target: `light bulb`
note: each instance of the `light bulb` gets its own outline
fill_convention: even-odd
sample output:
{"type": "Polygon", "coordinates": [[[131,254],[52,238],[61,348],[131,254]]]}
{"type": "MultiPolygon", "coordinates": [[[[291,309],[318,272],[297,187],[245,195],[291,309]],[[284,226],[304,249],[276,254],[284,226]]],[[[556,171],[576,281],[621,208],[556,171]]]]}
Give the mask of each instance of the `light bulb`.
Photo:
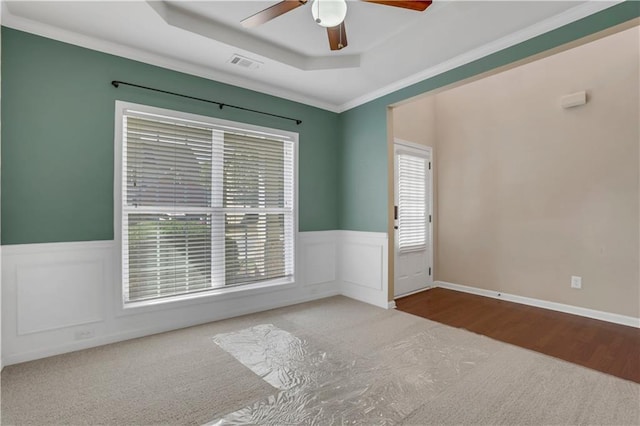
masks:
{"type": "Polygon", "coordinates": [[[313,0],[311,7],[312,15],[316,23],[324,27],[334,27],[341,24],[345,20],[347,9],[347,5],[345,0],[313,0]]]}

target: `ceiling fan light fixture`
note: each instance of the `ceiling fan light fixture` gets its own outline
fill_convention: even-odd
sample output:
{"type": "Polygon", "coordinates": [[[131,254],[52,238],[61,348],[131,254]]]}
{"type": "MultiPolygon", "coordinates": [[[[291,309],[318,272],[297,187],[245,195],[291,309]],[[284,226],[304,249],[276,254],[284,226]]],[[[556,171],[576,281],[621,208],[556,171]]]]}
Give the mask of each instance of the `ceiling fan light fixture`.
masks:
{"type": "Polygon", "coordinates": [[[311,7],[312,16],[316,23],[324,27],[334,27],[341,24],[344,20],[346,16],[347,8],[346,0],[313,0],[311,7]]]}

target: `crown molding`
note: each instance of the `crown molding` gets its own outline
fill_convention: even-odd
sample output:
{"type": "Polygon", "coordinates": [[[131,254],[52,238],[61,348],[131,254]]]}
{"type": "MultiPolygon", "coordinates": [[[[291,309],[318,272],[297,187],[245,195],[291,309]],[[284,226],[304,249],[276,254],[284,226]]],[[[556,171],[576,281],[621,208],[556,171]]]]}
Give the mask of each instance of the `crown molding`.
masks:
{"type": "Polygon", "coordinates": [[[623,2],[625,0],[604,0],[600,1],[589,1],[559,14],[489,43],[415,74],[345,103],[338,107],[338,112],[343,112],[361,105],[419,82],[441,74],[510,47],[586,17],[623,2]]]}
{"type": "Polygon", "coordinates": [[[281,98],[336,113],[340,107],[336,104],[329,103],[302,94],[240,76],[227,73],[208,67],[182,61],[178,59],[153,53],[140,49],[73,32],[12,14],[3,1],[1,13],[2,20],[1,25],[47,38],[101,52],[196,76],[230,85],[281,98]]]}

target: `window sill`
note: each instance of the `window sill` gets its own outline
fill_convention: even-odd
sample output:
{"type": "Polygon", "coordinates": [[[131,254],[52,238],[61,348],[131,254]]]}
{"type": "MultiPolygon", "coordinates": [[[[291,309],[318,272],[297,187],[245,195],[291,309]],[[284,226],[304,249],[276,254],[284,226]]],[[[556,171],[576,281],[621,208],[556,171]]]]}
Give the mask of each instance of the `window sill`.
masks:
{"type": "Polygon", "coordinates": [[[167,298],[146,301],[126,303],[127,304],[120,303],[117,316],[133,315],[165,310],[181,308],[199,304],[213,303],[236,298],[246,297],[290,289],[296,286],[295,279],[281,279],[267,282],[230,287],[226,288],[222,287],[199,293],[183,295],[167,298]]]}

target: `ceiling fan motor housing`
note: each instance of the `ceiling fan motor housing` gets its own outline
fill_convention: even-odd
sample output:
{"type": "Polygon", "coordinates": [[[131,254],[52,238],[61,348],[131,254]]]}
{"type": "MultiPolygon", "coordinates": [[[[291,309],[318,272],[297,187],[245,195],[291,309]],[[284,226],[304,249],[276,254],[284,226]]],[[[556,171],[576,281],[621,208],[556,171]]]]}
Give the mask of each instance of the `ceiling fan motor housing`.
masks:
{"type": "Polygon", "coordinates": [[[316,23],[324,27],[334,27],[341,24],[345,19],[347,11],[347,5],[345,0],[313,0],[311,7],[312,15],[316,23]]]}

